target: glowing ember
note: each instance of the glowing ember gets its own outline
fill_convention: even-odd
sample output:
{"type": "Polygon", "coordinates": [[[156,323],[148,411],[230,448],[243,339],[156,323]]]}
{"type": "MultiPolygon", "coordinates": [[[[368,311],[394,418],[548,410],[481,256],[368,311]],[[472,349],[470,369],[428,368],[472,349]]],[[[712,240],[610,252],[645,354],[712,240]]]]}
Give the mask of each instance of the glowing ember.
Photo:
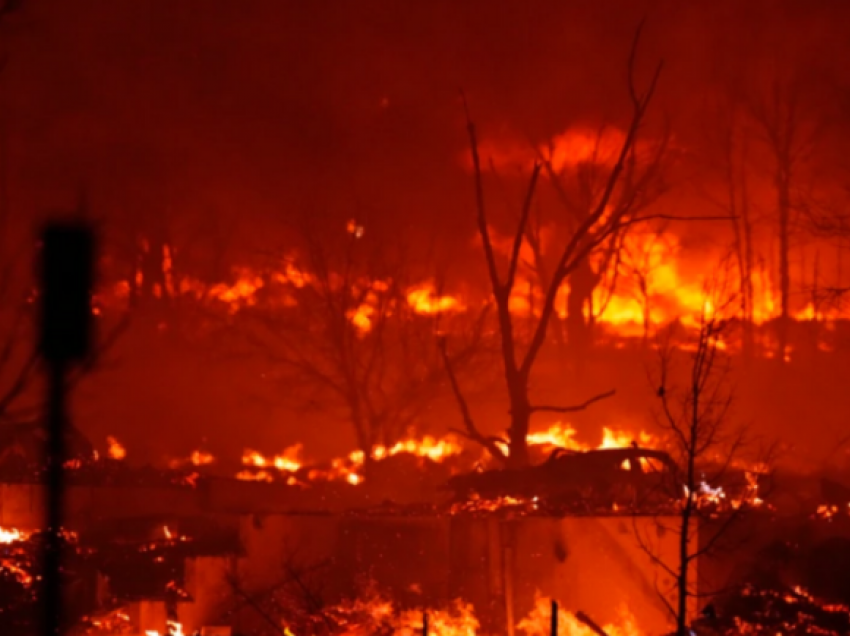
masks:
{"type": "Polygon", "coordinates": [[[205,452],[196,450],[191,454],[190,459],[191,463],[196,466],[207,465],[213,463],[215,459],[213,455],[205,452]]]}
{"type": "Polygon", "coordinates": [[[427,614],[428,633],[434,636],[474,636],[479,633],[480,624],[474,614],[473,606],[458,599],[452,602],[444,609],[423,609],[401,610],[379,593],[371,585],[358,598],[345,600],[337,605],[325,608],[321,616],[300,622],[307,623],[299,628],[292,624],[286,625],[282,631],[289,636],[311,636],[317,633],[333,633],[342,636],[371,636],[375,634],[391,634],[399,636],[415,636],[423,633],[423,625],[427,614]]]}
{"type": "Polygon", "coordinates": [[[108,455],[111,459],[118,460],[123,460],[126,456],[126,449],[118,442],[116,438],[112,436],[107,436],[108,451],[108,455]]]}
{"type": "Polygon", "coordinates": [[[177,458],[169,461],[169,468],[176,469],[187,465],[198,466],[206,466],[215,462],[215,457],[211,454],[207,452],[199,450],[195,450],[186,458],[177,458]]]}
{"type": "Polygon", "coordinates": [[[819,505],[814,515],[814,518],[824,520],[830,521],[839,514],[843,514],[850,515],[850,503],[845,508],[844,506],[840,507],[836,505],[823,505],[819,505]]]}
{"type": "Polygon", "coordinates": [[[782,589],[759,589],[746,585],[740,592],[740,601],[744,602],[744,616],[733,616],[728,630],[722,633],[748,634],[764,636],[773,636],[777,634],[819,634],[830,635],[847,634],[850,623],[850,608],[844,605],[822,601],[798,586],[782,589]]]}
{"type": "Polygon", "coordinates": [[[451,514],[483,512],[510,511],[526,514],[538,511],[538,507],[539,498],[535,497],[531,499],[521,499],[509,496],[505,496],[494,499],[485,499],[475,496],[466,501],[455,503],[450,509],[451,514]]]}
{"type": "MultiPolygon", "coordinates": [[[[164,632],[164,636],[185,636],[181,623],[175,622],[170,620],[166,622],[166,631],[164,632]]],[[[158,630],[145,630],[145,636],[163,636],[158,630]]]]}
{"type": "Polygon", "coordinates": [[[254,481],[270,483],[274,481],[274,477],[265,471],[256,472],[243,470],[236,474],[236,479],[244,481],[254,481]]]}
{"type": "Polygon", "coordinates": [[[113,610],[97,617],[84,617],[83,622],[89,624],[100,632],[108,634],[122,634],[131,633],[131,618],[124,610],[113,610]]]}
{"type": "MultiPolygon", "coordinates": [[[[726,495],[722,487],[713,488],[704,481],[701,481],[692,498],[698,507],[702,507],[710,505],[717,506],[724,502],[726,495]]],[[[683,486],[684,492],[684,496],[687,500],[689,494],[689,490],[687,486],[683,486]]]]}
{"type": "MultiPolygon", "coordinates": [[[[237,311],[241,305],[251,306],[256,302],[255,293],[265,285],[262,278],[246,269],[238,272],[236,283],[231,285],[219,284],[214,286],[208,290],[208,296],[231,306],[231,312],[237,311]]],[[[184,289],[188,290],[196,286],[189,282],[184,289]]]]}

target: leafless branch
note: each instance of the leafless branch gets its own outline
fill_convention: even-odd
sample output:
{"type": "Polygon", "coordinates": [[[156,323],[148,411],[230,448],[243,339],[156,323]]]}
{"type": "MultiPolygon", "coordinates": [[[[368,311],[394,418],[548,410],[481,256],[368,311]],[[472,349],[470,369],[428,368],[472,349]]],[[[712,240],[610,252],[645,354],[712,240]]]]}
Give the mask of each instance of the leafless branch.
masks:
{"type": "Polygon", "coordinates": [[[483,446],[494,457],[503,461],[506,457],[501,447],[497,444],[498,438],[485,436],[477,429],[465,398],[455,375],[452,364],[446,349],[446,341],[445,337],[440,337],[437,343],[448,379],[453,393],[461,413],[466,431],[465,436],[483,446]]]}
{"type": "Polygon", "coordinates": [[[613,396],[617,392],[613,389],[594,396],[580,404],[569,406],[565,406],[535,405],[531,407],[532,412],[543,412],[570,413],[582,411],[595,403],[613,396]]]}

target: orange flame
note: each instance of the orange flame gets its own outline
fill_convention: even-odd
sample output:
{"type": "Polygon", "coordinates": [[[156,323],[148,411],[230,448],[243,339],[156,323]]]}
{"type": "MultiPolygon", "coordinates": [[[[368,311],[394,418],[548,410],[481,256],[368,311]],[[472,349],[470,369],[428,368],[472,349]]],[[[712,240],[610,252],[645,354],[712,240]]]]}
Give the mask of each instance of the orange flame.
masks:
{"type": "MultiPolygon", "coordinates": [[[[543,597],[537,592],[535,606],[528,616],[523,619],[517,624],[517,628],[527,636],[549,636],[551,632],[552,608],[551,600],[543,597]]],[[[596,632],[577,618],[575,614],[560,609],[557,616],[558,634],[566,636],[596,636],[596,632]]],[[[624,605],[619,609],[620,621],[616,624],[610,624],[602,626],[603,631],[610,636],[642,636],[643,632],[639,628],[634,617],[624,605]]]]}
{"type": "Polygon", "coordinates": [[[207,465],[212,463],[216,460],[212,454],[202,451],[196,450],[191,453],[190,459],[191,463],[196,466],[207,465]]]}
{"type": "MultiPolygon", "coordinates": [[[[359,598],[352,600],[346,600],[328,609],[328,614],[340,618],[342,631],[334,632],[344,636],[370,636],[374,634],[393,634],[399,636],[415,636],[422,633],[426,614],[429,628],[427,633],[442,636],[476,636],[479,632],[480,624],[475,616],[473,606],[459,599],[453,601],[444,609],[424,609],[399,610],[394,603],[370,588],[359,598]]],[[[298,632],[286,626],[283,633],[289,636],[311,636],[314,632],[298,632]]]]}
{"type": "MultiPolygon", "coordinates": [[[[183,630],[182,624],[174,621],[168,620],[166,623],[166,627],[165,636],[186,636],[183,630]]],[[[161,636],[160,632],[157,630],[145,630],[145,636],[161,636]]]]}
{"type": "Polygon", "coordinates": [[[111,459],[118,460],[123,460],[126,456],[126,451],[123,445],[118,442],[116,438],[112,436],[107,436],[108,451],[108,455],[111,459]]]}
{"type": "Polygon", "coordinates": [[[20,541],[26,541],[31,534],[14,528],[6,528],[0,527],[0,544],[8,544],[20,541]]]}
{"type": "Polygon", "coordinates": [[[423,314],[435,314],[456,311],[461,311],[466,308],[458,299],[450,296],[439,295],[431,282],[427,282],[413,287],[407,292],[407,299],[408,303],[416,313],[423,314]]]}
{"type": "MultiPolygon", "coordinates": [[[[576,451],[586,451],[594,448],[575,439],[577,432],[570,424],[555,422],[547,430],[531,433],[527,436],[528,444],[556,448],[563,448],[576,451]]],[[[603,432],[603,439],[595,448],[599,449],[628,448],[634,443],[643,448],[656,448],[659,440],[647,433],[642,431],[636,435],[623,431],[619,431],[604,427],[603,432]]]]}
{"type": "Polygon", "coordinates": [[[282,454],[268,458],[256,451],[246,449],[243,454],[242,463],[247,466],[264,467],[273,467],[280,471],[295,472],[299,470],[302,466],[301,453],[303,449],[303,445],[299,443],[284,449],[282,454]]]}
{"type": "Polygon", "coordinates": [[[375,447],[373,451],[373,458],[378,459],[403,453],[410,454],[435,461],[441,461],[447,457],[458,454],[462,451],[462,447],[452,438],[437,439],[430,436],[425,436],[420,440],[410,439],[398,442],[393,446],[389,448],[380,445],[375,447]]]}

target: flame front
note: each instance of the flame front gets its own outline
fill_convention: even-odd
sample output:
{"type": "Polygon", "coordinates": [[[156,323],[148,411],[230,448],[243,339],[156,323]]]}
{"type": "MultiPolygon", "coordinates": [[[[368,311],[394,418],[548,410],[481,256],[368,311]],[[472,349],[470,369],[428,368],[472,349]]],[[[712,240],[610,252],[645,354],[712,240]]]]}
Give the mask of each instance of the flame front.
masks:
{"type": "MultiPolygon", "coordinates": [[[[537,592],[535,606],[529,615],[520,621],[515,627],[527,636],[550,636],[551,632],[552,612],[552,600],[543,597],[537,592]]],[[[557,617],[558,632],[559,636],[597,636],[598,632],[583,622],[574,614],[568,611],[559,610],[557,617]]],[[[618,612],[620,619],[617,624],[609,624],[602,626],[603,631],[610,636],[643,636],[631,612],[624,606],[619,608],[618,612]]]]}
{"type": "MultiPolygon", "coordinates": [[[[544,431],[530,433],[527,437],[528,443],[533,446],[540,446],[552,448],[563,448],[576,451],[584,451],[593,450],[593,446],[580,442],[576,439],[577,431],[569,424],[557,422],[544,431]]],[[[642,448],[657,448],[658,440],[648,433],[641,431],[637,435],[620,430],[616,430],[604,427],[602,440],[595,448],[600,449],[627,448],[635,444],[642,448]]]]}

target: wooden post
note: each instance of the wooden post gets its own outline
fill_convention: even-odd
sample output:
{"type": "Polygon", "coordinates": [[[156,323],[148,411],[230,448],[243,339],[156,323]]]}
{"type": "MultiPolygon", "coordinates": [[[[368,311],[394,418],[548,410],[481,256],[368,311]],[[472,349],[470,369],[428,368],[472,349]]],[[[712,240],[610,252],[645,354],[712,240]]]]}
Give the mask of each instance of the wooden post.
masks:
{"type": "Polygon", "coordinates": [[[427,610],[423,610],[423,617],[422,636],[428,636],[429,630],[429,622],[427,610]]]}
{"type": "Polygon", "coordinates": [[[82,224],[49,226],[42,234],[42,249],[40,266],[41,317],[40,352],[47,364],[48,384],[46,423],[47,433],[46,458],[48,485],[48,497],[46,515],[47,540],[45,546],[42,620],[45,636],[57,636],[62,628],[63,619],[61,575],[62,565],[62,535],[66,420],[65,407],[65,377],[70,364],[84,359],[90,351],[91,301],[94,273],[94,240],[90,228],[82,224]]]}
{"type": "Polygon", "coordinates": [[[552,599],[551,604],[551,626],[550,630],[551,636],[558,636],[558,604],[556,600],[552,599]]]}

